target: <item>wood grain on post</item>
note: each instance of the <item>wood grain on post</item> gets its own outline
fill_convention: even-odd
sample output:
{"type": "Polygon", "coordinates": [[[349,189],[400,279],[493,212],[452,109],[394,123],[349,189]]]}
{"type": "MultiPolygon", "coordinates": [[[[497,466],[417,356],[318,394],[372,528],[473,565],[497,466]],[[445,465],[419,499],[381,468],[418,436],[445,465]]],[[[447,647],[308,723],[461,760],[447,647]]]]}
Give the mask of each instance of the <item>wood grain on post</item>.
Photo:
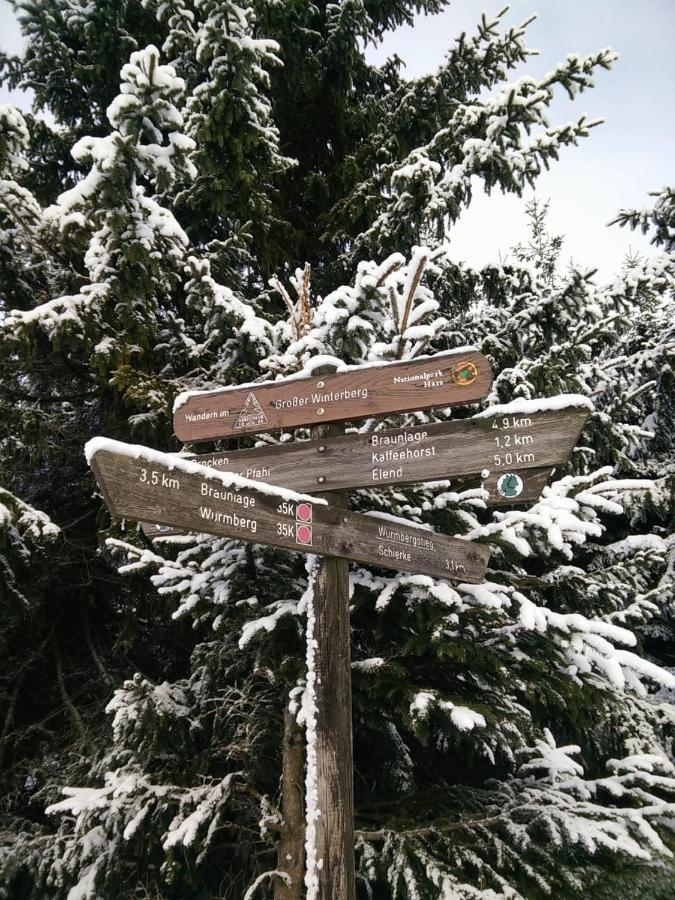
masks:
{"type": "Polygon", "coordinates": [[[185,442],[208,441],[226,437],[391,414],[467,404],[478,401],[488,393],[492,382],[492,372],[488,360],[474,349],[437,354],[411,361],[361,367],[333,374],[315,374],[308,378],[289,379],[204,392],[187,392],[177,398],[174,413],[174,429],[178,438],[185,442]]]}
{"type": "Polygon", "coordinates": [[[304,786],[305,744],[303,731],[297,722],[296,713],[290,709],[288,701],[284,710],[284,729],[282,755],[281,800],[282,820],[277,851],[277,870],[286,874],[288,880],[277,877],[274,883],[274,900],[301,900],[303,892],[304,864],[304,837],[305,817],[304,786]]]}
{"type": "MultiPolygon", "coordinates": [[[[349,586],[349,568],[347,559],[333,558],[319,558],[314,587],[316,690],[317,721],[316,726],[317,783],[319,816],[316,822],[316,858],[322,862],[318,872],[319,886],[319,900],[355,900],[353,765],[349,586]]],[[[341,431],[340,425],[326,425],[313,430],[313,441],[321,441],[341,431]]],[[[347,508],[347,499],[344,493],[333,492],[325,496],[333,507],[347,508]]]]}
{"type": "Polygon", "coordinates": [[[413,572],[477,584],[483,579],[489,557],[487,546],[448,536],[396,520],[356,513],[328,505],[321,499],[261,483],[243,482],[237,477],[137,446],[108,441],[91,449],[90,462],[110,511],[117,516],[193,531],[225,536],[305,553],[344,558],[397,571],[413,572]]]}

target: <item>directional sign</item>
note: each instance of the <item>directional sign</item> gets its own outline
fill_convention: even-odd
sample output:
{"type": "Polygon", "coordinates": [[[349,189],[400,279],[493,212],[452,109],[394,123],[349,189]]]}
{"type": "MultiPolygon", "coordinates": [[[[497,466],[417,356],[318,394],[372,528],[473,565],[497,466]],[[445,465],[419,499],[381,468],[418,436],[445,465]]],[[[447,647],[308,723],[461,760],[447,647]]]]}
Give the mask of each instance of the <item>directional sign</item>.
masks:
{"type": "MultiPolygon", "coordinates": [[[[488,493],[487,505],[491,507],[498,506],[530,506],[538,500],[553,471],[551,467],[539,469],[527,469],[514,473],[491,473],[485,480],[477,476],[461,480],[461,490],[480,487],[488,493]],[[502,479],[500,486],[502,493],[497,490],[497,482],[502,479]],[[515,487],[509,486],[515,483],[515,487]]],[[[149,522],[142,522],[141,527],[145,535],[150,539],[186,534],[184,530],[173,526],[159,525],[149,522]]]]}
{"type": "MultiPolygon", "coordinates": [[[[538,500],[553,471],[551,467],[527,469],[505,474],[492,473],[485,479],[481,479],[479,475],[468,478],[461,478],[461,485],[458,489],[465,490],[479,486],[488,493],[487,503],[488,507],[503,506],[530,506],[538,500]],[[500,485],[501,493],[497,488],[497,482],[502,479],[500,485]],[[509,487],[512,483],[516,487],[509,487]]],[[[183,530],[179,528],[142,521],[141,527],[145,535],[150,539],[185,534],[183,530]]]]}
{"type": "Polygon", "coordinates": [[[413,361],[361,366],[334,374],[267,382],[203,392],[187,392],[178,396],[174,408],[174,429],[178,438],[186,442],[197,442],[250,433],[258,433],[319,423],[348,420],[471,403],[482,399],[489,390],[492,380],[490,364],[484,356],[475,350],[469,349],[423,357],[413,361]]]}
{"type": "Polygon", "coordinates": [[[529,502],[538,497],[553,467],[567,461],[590,414],[588,405],[573,405],[522,413],[522,403],[503,405],[493,417],[482,415],[465,420],[334,437],[318,441],[289,442],[280,445],[229,452],[219,452],[191,457],[195,462],[252,479],[312,493],[361,487],[379,487],[487,474],[482,480],[489,496],[489,505],[517,505],[529,502]]]}
{"type": "Polygon", "coordinates": [[[413,572],[477,584],[483,579],[489,557],[489,547],[438,533],[386,517],[359,514],[328,505],[325,500],[245,479],[142,447],[94,438],[87,446],[87,455],[109,509],[114,515],[188,530],[226,536],[307,553],[345,558],[398,571],[413,572]]]}

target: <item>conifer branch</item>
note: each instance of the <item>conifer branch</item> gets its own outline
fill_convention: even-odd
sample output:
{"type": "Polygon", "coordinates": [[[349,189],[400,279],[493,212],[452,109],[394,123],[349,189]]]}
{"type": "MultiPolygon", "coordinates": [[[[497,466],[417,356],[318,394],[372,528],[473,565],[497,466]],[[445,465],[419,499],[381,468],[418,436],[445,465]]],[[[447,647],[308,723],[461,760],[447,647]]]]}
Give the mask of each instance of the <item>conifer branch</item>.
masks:
{"type": "Polygon", "coordinates": [[[61,649],[60,644],[57,638],[53,637],[52,643],[55,663],[57,684],[65,707],[80,738],[80,749],[88,752],[91,748],[91,744],[88,732],[86,727],[77,708],[70,697],[66,687],[64,675],[61,649]]]}
{"type": "Polygon", "coordinates": [[[396,328],[400,335],[399,313],[396,292],[394,286],[390,285],[388,289],[388,294],[391,313],[396,328]]]}
{"type": "Polygon", "coordinates": [[[382,271],[376,282],[376,287],[382,287],[386,280],[393,272],[398,270],[402,266],[403,262],[402,258],[394,257],[386,267],[382,271]]]}
{"type": "Polygon", "coordinates": [[[90,620],[86,605],[83,601],[80,605],[82,613],[82,617],[85,639],[91,656],[104,682],[109,685],[113,684],[113,680],[101,660],[94,646],[91,635],[90,620]]]}
{"type": "Polygon", "coordinates": [[[296,277],[291,277],[291,282],[298,298],[294,303],[288,292],[276,275],[269,279],[269,283],[281,296],[288,310],[291,327],[294,340],[299,340],[310,328],[312,315],[311,314],[310,288],[311,282],[311,265],[306,261],[303,271],[297,270],[296,277]]]}
{"type": "Polygon", "coordinates": [[[20,673],[15,683],[11,696],[2,731],[0,735],[0,771],[3,766],[5,750],[13,721],[17,703],[22,684],[25,676],[26,669],[24,668],[20,673]]]}
{"type": "Polygon", "coordinates": [[[300,312],[301,332],[304,333],[308,330],[311,320],[310,297],[311,267],[309,262],[305,262],[304,269],[301,278],[300,290],[299,294],[300,312]]]}

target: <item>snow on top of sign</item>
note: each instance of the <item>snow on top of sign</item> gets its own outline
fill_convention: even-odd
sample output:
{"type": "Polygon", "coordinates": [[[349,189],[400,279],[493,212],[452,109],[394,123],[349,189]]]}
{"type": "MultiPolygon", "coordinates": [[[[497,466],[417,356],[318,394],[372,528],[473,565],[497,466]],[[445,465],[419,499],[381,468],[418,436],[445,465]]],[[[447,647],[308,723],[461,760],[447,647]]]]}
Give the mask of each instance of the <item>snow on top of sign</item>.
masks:
{"type": "Polygon", "coordinates": [[[475,346],[467,345],[440,352],[403,361],[398,359],[389,361],[377,360],[354,365],[347,364],[335,356],[323,354],[312,357],[299,371],[275,380],[257,381],[224,386],[210,389],[185,391],[178,394],[174,401],[173,409],[174,413],[193,397],[249,389],[258,389],[272,385],[279,385],[292,381],[310,377],[317,368],[328,366],[334,367],[336,371],[329,373],[330,375],[371,368],[382,368],[392,365],[408,364],[413,362],[432,361],[446,356],[479,351],[475,346]]]}
{"type": "Polygon", "coordinates": [[[546,411],[564,410],[570,408],[585,408],[592,412],[594,408],[592,401],[583,395],[575,394],[562,394],[553,397],[533,399],[517,399],[505,404],[491,406],[477,414],[472,418],[483,418],[501,415],[522,415],[546,411]]]}
{"type": "Polygon", "coordinates": [[[91,439],[85,444],[85,455],[89,465],[97,452],[106,451],[136,459],[142,459],[205,478],[211,478],[230,488],[253,490],[289,501],[296,502],[305,501],[313,504],[328,505],[326,500],[259,481],[255,481],[236,474],[217,470],[173,454],[157,451],[142,445],[130,444],[99,436],[91,439]]]}

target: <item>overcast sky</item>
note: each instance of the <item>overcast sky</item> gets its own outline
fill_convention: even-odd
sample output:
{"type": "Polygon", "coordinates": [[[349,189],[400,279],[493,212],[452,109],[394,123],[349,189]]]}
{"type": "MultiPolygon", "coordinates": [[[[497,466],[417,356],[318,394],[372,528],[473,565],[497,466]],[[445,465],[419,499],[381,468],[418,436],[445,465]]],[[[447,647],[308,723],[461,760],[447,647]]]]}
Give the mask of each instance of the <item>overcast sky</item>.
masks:
{"type": "MultiPolygon", "coordinates": [[[[645,206],[647,192],[675,182],[675,0],[514,0],[505,20],[508,26],[518,24],[536,12],[539,18],[528,29],[528,44],[541,52],[514,74],[544,75],[570,52],[588,53],[609,46],[621,54],[612,72],[599,72],[595,88],[572,103],[563,98],[551,108],[551,124],[562,124],[584,113],[607,120],[576,148],[563,150],[560,161],[538,180],[537,196],[551,201],[551,229],[565,235],[564,257],[582,265],[598,267],[606,278],[620,265],[629,247],[642,252],[652,252],[642,236],[606,225],[621,206],[645,206]]],[[[457,0],[440,16],[418,17],[413,27],[405,27],[388,36],[384,44],[368,54],[376,64],[396,51],[407,63],[406,74],[410,78],[436,69],[455,38],[464,30],[471,34],[483,8],[490,15],[502,8],[503,2],[457,0]]],[[[497,193],[487,198],[478,187],[474,201],[451,232],[452,255],[476,265],[497,258],[526,235],[522,200],[497,193]]],[[[7,0],[0,0],[0,47],[15,52],[21,48],[20,33],[7,0]]],[[[26,107],[26,98],[13,96],[12,101],[26,107]]],[[[7,102],[7,93],[0,91],[0,102],[7,102]]]]}

